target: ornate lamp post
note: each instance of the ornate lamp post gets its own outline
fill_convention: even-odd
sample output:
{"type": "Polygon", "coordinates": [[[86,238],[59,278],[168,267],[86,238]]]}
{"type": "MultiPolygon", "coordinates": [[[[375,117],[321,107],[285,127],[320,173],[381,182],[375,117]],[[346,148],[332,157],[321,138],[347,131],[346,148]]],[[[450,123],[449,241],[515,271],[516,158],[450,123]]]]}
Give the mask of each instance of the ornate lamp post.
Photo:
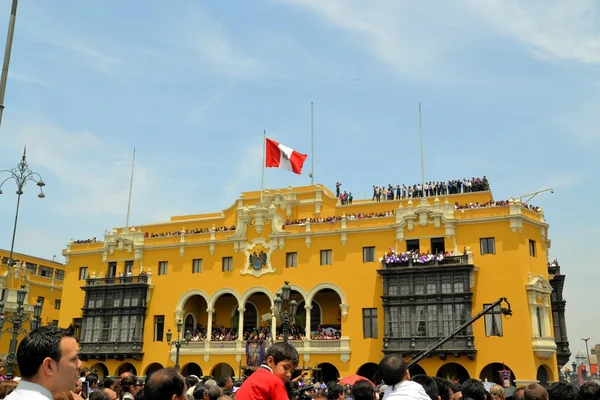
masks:
{"type": "Polygon", "coordinates": [[[168,345],[170,346],[174,345],[176,348],[176,359],[174,369],[179,372],[180,367],[179,363],[180,347],[185,344],[189,343],[191,339],[191,333],[189,330],[185,332],[184,338],[181,338],[182,328],[183,328],[183,324],[181,320],[177,320],[177,339],[172,340],[172,333],[170,329],[167,330],[166,336],[168,345]]]}
{"type": "Polygon", "coordinates": [[[295,318],[298,307],[298,303],[293,299],[290,301],[291,288],[288,281],[284,281],[284,285],[281,289],[281,295],[277,292],[274,301],[277,311],[281,317],[282,321],[282,325],[284,338],[284,343],[288,342],[289,333],[290,325],[290,320],[295,318]],[[286,305],[290,308],[287,309],[282,306],[284,302],[289,303],[286,305]]]}
{"type": "Polygon", "coordinates": [[[39,198],[45,198],[45,195],[43,191],[45,184],[40,175],[30,169],[26,161],[26,149],[25,147],[21,162],[13,169],[0,171],[0,176],[5,173],[9,175],[0,184],[0,195],[3,194],[2,187],[8,180],[14,180],[17,186],[17,201],[15,217],[13,229],[11,245],[8,264],[7,275],[5,285],[8,289],[8,283],[10,276],[10,269],[13,264],[13,255],[15,239],[19,213],[20,199],[27,182],[34,182],[40,189],[39,198]]]}
{"type": "Polygon", "coordinates": [[[13,379],[13,367],[16,360],[17,341],[19,334],[24,334],[28,333],[22,326],[24,321],[29,321],[31,331],[39,327],[43,304],[39,300],[34,307],[34,312],[32,320],[28,317],[24,316],[24,302],[27,292],[24,285],[17,291],[17,308],[16,312],[4,318],[4,310],[5,304],[4,300],[0,301],[0,330],[1,334],[11,332],[12,336],[9,348],[9,353],[6,359],[7,365],[7,379],[13,379]],[[4,327],[5,322],[10,322],[13,326],[5,331],[2,330],[4,327]]]}

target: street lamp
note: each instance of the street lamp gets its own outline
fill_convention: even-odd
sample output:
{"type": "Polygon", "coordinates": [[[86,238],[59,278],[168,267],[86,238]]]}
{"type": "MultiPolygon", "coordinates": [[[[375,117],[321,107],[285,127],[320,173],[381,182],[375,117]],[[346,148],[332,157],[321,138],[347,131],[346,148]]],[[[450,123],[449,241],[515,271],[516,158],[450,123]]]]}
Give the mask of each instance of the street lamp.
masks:
{"type": "Polygon", "coordinates": [[[176,349],[176,359],[174,369],[179,372],[180,367],[179,363],[180,347],[184,344],[188,344],[191,339],[191,333],[189,330],[185,332],[184,338],[181,338],[181,334],[183,326],[182,320],[177,320],[177,331],[178,335],[177,339],[172,341],[172,333],[170,329],[168,329],[166,334],[167,342],[169,346],[175,345],[176,349]]]}
{"type": "Polygon", "coordinates": [[[7,271],[7,275],[5,283],[7,289],[10,276],[10,272],[13,262],[13,253],[18,219],[20,200],[24,188],[28,182],[34,182],[39,187],[40,191],[38,197],[43,199],[45,195],[43,191],[45,184],[40,175],[30,169],[26,161],[26,149],[25,147],[21,162],[13,169],[0,171],[0,175],[6,173],[9,175],[0,184],[0,195],[3,194],[2,187],[8,180],[14,180],[17,186],[16,194],[18,195],[16,209],[12,238],[7,271]]]}
{"type": "Polygon", "coordinates": [[[293,299],[290,301],[291,288],[288,281],[284,281],[284,285],[281,289],[281,293],[276,293],[274,300],[275,307],[282,320],[282,324],[284,340],[284,344],[288,342],[289,331],[290,327],[290,319],[295,319],[296,314],[298,307],[298,303],[293,299]],[[282,306],[284,302],[289,303],[289,311],[282,306]]]}
{"type": "Polygon", "coordinates": [[[0,335],[6,333],[11,332],[12,336],[9,348],[9,353],[6,359],[7,365],[8,363],[6,376],[9,380],[13,378],[13,366],[16,360],[17,341],[19,334],[27,334],[28,332],[22,328],[23,322],[26,320],[30,322],[30,331],[39,328],[43,304],[39,299],[34,307],[33,319],[25,316],[24,315],[24,302],[27,292],[24,285],[17,292],[17,307],[16,312],[4,318],[4,310],[5,304],[4,299],[0,301],[0,335]],[[5,322],[10,322],[13,326],[3,331],[3,330],[5,322]]]}

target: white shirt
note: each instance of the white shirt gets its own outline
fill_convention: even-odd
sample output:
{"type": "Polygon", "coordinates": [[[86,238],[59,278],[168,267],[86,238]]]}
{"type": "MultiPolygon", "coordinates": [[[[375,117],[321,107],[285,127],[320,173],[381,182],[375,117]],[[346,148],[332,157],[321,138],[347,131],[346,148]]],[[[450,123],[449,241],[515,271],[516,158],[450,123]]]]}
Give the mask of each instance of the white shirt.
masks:
{"type": "Polygon", "coordinates": [[[385,391],[384,400],[399,399],[431,400],[421,385],[412,381],[406,380],[394,385],[388,387],[385,391]]]}
{"type": "Polygon", "coordinates": [[[5,398],[5,400],[53,400],[53,396],[51,392],[46,388],[38,384],[33,383],[28,381],[20,380],[17,386],[14,391],[5,398]]]}

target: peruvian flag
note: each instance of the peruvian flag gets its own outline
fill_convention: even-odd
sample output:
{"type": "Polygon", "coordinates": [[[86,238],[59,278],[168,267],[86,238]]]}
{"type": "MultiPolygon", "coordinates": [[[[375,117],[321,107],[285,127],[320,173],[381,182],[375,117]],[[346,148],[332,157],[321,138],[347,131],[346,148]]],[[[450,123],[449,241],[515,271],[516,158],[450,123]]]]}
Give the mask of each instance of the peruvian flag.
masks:
{"type": "Polygon", "coordinates": [[[301,174],[303,164],[307,157],[307,154],[302,154],[286,146],[268,138],[266,138],[266,155],[265,166],[267,167],[284,168],[297,174],[301,174]]]}

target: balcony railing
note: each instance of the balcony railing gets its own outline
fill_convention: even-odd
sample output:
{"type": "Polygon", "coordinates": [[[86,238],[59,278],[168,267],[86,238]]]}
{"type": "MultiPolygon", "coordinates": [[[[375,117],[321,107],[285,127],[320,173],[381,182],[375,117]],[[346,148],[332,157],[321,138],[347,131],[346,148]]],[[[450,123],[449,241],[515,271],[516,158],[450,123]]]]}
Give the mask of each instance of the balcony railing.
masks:
{"type": "MultiPolygon", "coordinates": [[[[415,354],[428,349],[441,339],[438,337],[414,337],[412,338],[384,338],[384,352],[398,352],[415,354]]],[[[454,337],[437,349],[434,353],[475,353],[474,341],[474,337],[470,336],[463,336],[461,337],[454,337]]]]}
{"type": "Polygon", "coordinates": [[[423,262],[410,258],[406,261],[399,261],[392,263],[388,263],[384,260],[382,263],[383,268],[413,267],[430,266],[460,265],[469,265],[469,258],[467,254],[462,255],[448,256],[443,257],[441,260],[435,259],[430,260],[426,262],[423,262]]]}
{"type": "MultiPolygon", "coordinates": [[[[200,355],[209,356],[212,354],[224,354],[245,356],[246,352],[246,341],[192,341],[181,346],[180,351],[182,355],[200,355]]],[[[342,360],[348,360],[351,352],[350,345],[350,339],[345,336],[338,340],[317,340],[313,339],[297,340],[290,340],[289,343],[293,344],[300,354],[339,354],[342,360]]],[[[176,354],[174,345],[171,349],[171,354],[176,354]]],[[[266,347],[271,343],[267,340],[266,347]]]]}
{"type": "Polygon", "coordinates": [[[137,358],[143,354],[143,342],[140,341],[136,342],[80,342],[80,354],[88,358],[107,357],[113,357],[117,356],[137,358]]]}
{"type": "Polygon", "coordinates": [[[123,284],[148,284],[148,275],[141,275],[139,276],[132,276],[114,277],[110,277],[96,278],[90,277],[86,278],[86,286],[114,285],[123,284]]]}

